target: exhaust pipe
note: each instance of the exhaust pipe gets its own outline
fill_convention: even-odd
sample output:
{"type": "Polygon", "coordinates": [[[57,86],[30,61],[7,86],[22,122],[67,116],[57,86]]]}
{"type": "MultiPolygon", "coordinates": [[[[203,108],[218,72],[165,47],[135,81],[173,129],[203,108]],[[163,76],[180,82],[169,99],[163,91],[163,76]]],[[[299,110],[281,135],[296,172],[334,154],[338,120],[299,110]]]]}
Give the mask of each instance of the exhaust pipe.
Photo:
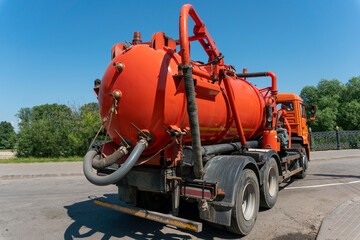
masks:
{"type": "MultiPolygon", "coordinates": [[[[97,156],[99,152],[92,150],[87,153],[84,158],[83,171],[85,176],[89,181],[95,185],[101,186],[113,184],[117,182],[125,176],[132,168],[141,155],[144,150],[148,147],[148,143],[145,139],[141,139],[136,145],[132,152],[122,166],[113,173],[109,175],[105,176],[98,176],[93,167],[93,161],[97,156]]],[[[109,163],[115,159],[115,156],[122,156],[121,150],[119,153],[115,153],[108,157],[114,156],[110,160],[104,161],[109,163]]],[[[117,158],[115,162],[120,159],[121,158],[117,158]]],[[[120,149],[115,152],[117,152],[122,148],[118,148],[120,149]]],[[[94,162],[99,161],[98,159],[94,162]]],[[[103,165],[103,163],[100,164],[103,165]]]]}

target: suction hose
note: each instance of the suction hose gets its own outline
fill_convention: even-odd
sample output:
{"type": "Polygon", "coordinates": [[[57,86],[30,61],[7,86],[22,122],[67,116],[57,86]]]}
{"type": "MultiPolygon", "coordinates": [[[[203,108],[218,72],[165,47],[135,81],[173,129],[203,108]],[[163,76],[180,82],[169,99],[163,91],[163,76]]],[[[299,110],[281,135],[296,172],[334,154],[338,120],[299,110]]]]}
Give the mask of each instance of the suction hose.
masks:
{"type": "MultiPolygon", "coordinates": [[[[194,9],[192,5],[187,4],[182,7],[180,15],[179,24],[180,49],[181,55],[182,73],[183,71],[185,93],[186,97],[187,105],[187,110],[189,119],[193,152],[192,159],[194,163],[194,167],[193,171],[196,178],[198,179],[202,179],[204,174],[202,158],[201,151],[201,143],[197,107],[195,97],[194,81],[192,76],[193,70],[191,65],[190,54],[190,43],[188,35],[188,16],[190,15],[195,22],[194,31],[195,35],[201,30],[205,37],[208,42],[208,47],[209,45],[216,55],[220,54],[219,53],[214,42],[206,29],[204,24],[194,9]]],[[[201,44],[206,43],[202,40],[201,44]]]]}
{"type": "Polygon", "coordinates": [[[111,155],[104,158],[101,158],[100,154],[95,155],[92,161],[92,167],[96,169],[102,169],[112,165],[113,164],[117,162],[117,161],[128,153],[126,147],[122,146],[112,154],[111,155]]]}
{"type": "Polygon", "coordinates": [[[201,143],[199,126],[198,117],[198,113],[195,96],[195,92],[194,83],[192,75],[192,65],[186,65],[182,67],[184,79],[184,84],[185,92],[187,103],[187,109],[189,120],[191,135],[193,155],[192,156],[194,164],[194,174],[197,179],[202,179],[204,174],[202,158],[201,151],[201,143]]]}
{"type": "Polygon", "coordinates": [[[87,153],[84,158],[83,169],[86,178],[92,183],[99,186],[102,186],[116,183],[126,175],[130,171],[137,161],[142,153],[148,145],[147,140],[141,139],[136,145],[127,159],[122,166],[113,173],[109,175],[105,176],[98,176],[93,170],[93,160],[96,156],[98,154],[97,151],[92,150],[87,153]]]}

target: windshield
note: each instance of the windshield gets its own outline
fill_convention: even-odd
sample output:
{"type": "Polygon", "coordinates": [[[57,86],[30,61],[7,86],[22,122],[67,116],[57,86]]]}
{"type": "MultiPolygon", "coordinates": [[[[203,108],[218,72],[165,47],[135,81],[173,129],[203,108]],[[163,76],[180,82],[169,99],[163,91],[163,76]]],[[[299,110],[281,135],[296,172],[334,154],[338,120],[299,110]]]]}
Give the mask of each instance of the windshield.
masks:
{"type": "Polygon", "coordinates": [[[277,105],[277,109],[283,109],[287,111],[292,111],[294,110],[294,106],[292,102],[281,102],[283,103],[278,103],[277,105]]]}

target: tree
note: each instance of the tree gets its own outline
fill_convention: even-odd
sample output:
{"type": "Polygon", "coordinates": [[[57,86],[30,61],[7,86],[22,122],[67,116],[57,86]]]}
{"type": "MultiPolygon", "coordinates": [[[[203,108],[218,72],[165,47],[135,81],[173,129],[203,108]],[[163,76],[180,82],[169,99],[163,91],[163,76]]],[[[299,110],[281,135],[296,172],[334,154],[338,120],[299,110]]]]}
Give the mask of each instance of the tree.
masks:
{"type": "Polygon", "coordinates": [[[317,119],[311,123],[312,131],[334,131],[335,127],[338,126],[342,129],[347,130],[352,130],[359,129],[360,125],[360,77],[354,77],[344,84],[337,80],[328,80],[324,79],[319,82],[316,87],[314,86],[305,86],[302,90],[300,96],[304,101],[305,104],[309,106],[314,103],[317,107],[317,119]]]}
{"type": "Polygon", "coordinates": [[[44,104],[46,105],[36,106],[31,109],[26,108],[20,110],[17,116],[20,120],[19,127],[19,139],[17,153],[20,156],[51,157],[68,156],[75,155],[72,150],[73,142],[69,137],[69,133],[73,131],[72,110],[65,105],[51,104],[44,104]]]}
{"type": "Polygon", "coordinates": [[[16,116],[20,119],[19,128],[19,137],[17,155],[25,157],[31,156],[38,157],[52,157],[84,155],[88,149],[89,145],[89,139],[95,136],[97,130],[101,125],[97,103],[90,103],[82,106],[78,109],[72,109],[65,105],[51,104],[42,105],[31,108],[22,108],[16,116]]]}
{"type": "Polygon", "coordinates": [[[76,151],[78,155],[85,155],[89,147],[89,144],[96,134],[98,130],[101,125],[98,103],[88,103],[80,107],[79,110],[75,111],[77,126],[77,131],[73,133],[73,138],[76,139],[77,143],[76,147],[76,151]]]}
{"type": "Polygon", "coordinates": [[[12,149],[15,147],[16,139],[16,134],[12,125],[10,122],[2,121],[0,124],[0,149],[12,149]]]}

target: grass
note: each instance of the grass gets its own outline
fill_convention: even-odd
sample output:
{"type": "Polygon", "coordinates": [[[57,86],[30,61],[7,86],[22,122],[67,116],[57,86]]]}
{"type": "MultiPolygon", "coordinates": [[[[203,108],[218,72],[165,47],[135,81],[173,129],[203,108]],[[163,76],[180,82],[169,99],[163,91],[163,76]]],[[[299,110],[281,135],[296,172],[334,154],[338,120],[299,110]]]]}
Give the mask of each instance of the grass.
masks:
{"type": "Polygon", "coordinates": [[[0,163],[35,163],[54,162],[74,162],[83,161],[83,157],[81,156],[78,156],[74,157],[69,157],[51,158],[37,158],[33,157],[25,158],[16,158],[4,159],[0,159],[0,163]]]}

